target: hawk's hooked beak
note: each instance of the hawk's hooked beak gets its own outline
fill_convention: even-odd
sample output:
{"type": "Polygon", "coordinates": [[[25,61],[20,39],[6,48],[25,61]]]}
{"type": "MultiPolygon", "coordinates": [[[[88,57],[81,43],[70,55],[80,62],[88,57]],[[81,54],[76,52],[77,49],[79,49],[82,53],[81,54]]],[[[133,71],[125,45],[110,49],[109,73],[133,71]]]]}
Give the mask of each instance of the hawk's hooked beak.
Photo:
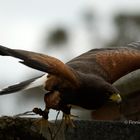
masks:
{"type": "Polygon", "coordinates": [[[111,95],[109,99],[114,102],[119,103],[123,100],[122,99],[120,95],[121,94],[115,94],[115,93],[111,95]]]}

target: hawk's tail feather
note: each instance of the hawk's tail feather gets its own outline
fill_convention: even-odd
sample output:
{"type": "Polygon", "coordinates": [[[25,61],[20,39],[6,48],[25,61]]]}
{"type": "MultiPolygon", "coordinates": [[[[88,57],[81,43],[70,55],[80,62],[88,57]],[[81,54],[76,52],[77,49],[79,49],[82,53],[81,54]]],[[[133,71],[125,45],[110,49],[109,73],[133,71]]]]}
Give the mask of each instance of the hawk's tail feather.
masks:
{"type": "Polygon", "coordinates": [[[33,88],[40,86],[43,86],[45,82],[47,79],[47,74],[44,74],[46,75],[35,77],[37,78],[33,78],[19,83],[14,85],[9,86],[3,89],[0,89],[0,95],[10,94],[16,92],[25,90],[33,88]]]}

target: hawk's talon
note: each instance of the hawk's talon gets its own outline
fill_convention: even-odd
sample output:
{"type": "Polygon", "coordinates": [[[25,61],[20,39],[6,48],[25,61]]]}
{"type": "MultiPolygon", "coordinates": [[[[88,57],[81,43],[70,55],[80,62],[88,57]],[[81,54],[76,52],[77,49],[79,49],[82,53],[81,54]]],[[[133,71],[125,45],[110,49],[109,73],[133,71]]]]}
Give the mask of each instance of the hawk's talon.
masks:
{"type": "Polygon", "coordinates": [[[74,117],[78,117],[70,114],[65,114],[64,112],[63,116],[63,120],[64,120],[66,125],[71,127],[75,127],[75,125],[73,121],[74,120],[70,118],[74,117]]]}
{"type": "Polygon", "coordinates": [[[34,108],[33,111],[34,113],[39,115],[43,117],[44,119],[48,120],[48,115],[49,111],[50,110],[46,109],[43,111],[42,109],[38,108],[34,108]]]}
{"type": "Polygon", "coordinates": [[[43,117],[35,122],[33,123],[40,127],[39,130],[40,134],[42,134],[46,133],[47,128],[48,129],[50,133],[51,136],[52,134],[50,127],[51,129],[51,125],[49,121],[48,122],[48,117],[49,111],[46,107],[45,110],[43,110],[39,108],[34,108],[33,111],[34,113],[39,115],[43,117]]]}

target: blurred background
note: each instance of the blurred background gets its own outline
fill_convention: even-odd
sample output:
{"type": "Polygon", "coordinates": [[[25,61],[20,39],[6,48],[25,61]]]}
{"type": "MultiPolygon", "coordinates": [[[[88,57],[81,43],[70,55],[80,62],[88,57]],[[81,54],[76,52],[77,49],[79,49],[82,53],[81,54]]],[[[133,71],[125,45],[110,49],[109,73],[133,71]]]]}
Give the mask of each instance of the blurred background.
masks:
{"type": "MultiPolygon", "coordinates": [[[[12,48],[29,50],[47,54],[56,57],[64,62],[68,61],[74,57],[91,49],[96,48],[116,46],[122,46],[131,42],[134,41],[140,40],[140,0],[107,0],[104,2],[101,0],[68,0],[70,1],[62,0],[57,1],[51,0],[11,0],[13,1],[5,0],[0,0],[0,44],[12,48]]],[[[12,115],[30,110],[31,110],[35,107],[39,107],[44,108],[43,96],[45,91],[40,88],[33,89],[20,93],[22,94],[17,93],[9,95],[0,96],[0,115],[12,115]]],[[[0,57],[0,89],[4,87],[42,74],[43,73],[24,66],[15,59],[10,57],[0,57]]],[[[137,71],[116,82],[115,84],[124,94],[139,93],[140,89],[140,80],[139,71],[137,71]]],[[[88,114],[91,118],[91,114],[87,112],[82,113],[74,110],[74,114],[82,114],[83,118],[87,118],[88,114]]],[[[134,100],[131,106],[137,108],[136,112],[140,114],[140,108],[138,108],[138,103],[134,100]]],[[[54,119],[56,115],[56,111],[51,111],[50,119],[54,119]]],[[[126,105],[131,104],[130,102],[126,102],[126,105]]]]}

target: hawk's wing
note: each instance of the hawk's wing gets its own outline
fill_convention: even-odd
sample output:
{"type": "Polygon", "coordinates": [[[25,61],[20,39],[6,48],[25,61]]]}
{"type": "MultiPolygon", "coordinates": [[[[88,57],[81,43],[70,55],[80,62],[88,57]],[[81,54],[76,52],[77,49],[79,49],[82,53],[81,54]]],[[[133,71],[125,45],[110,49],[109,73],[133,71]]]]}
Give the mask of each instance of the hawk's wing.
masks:
{"type": "Polygon", "coordinates": [[[39,76],[25,81],[12,85],[4,88],[0,90],[0,95],[10,94],[16,92],[25,90],[40,86],[42,86],[45,82],[47,80],[47,76],[45,75],[41,76],[39,76]]]}
{"type": "Polygon", "coordinates": [[[0,46],[0,55],[7,56],[12,56],[21,59],[20,63],[21,63],[35,69],[52,74],[57,76],[61,76],[59,77],[64,78],[72,82],[76,82],[76,80],[77,80],[75,75],[70,68],[61,61],[53,57],[46,55],[38,53],[22,50],[11,49],[3,46],[0,46]]]}
{"type": "Polygon", "coordinates": [[[140,68],[140,49],[136,48],[140,46],[140,42],[136,42],[131,44],[127,45],[130,47],[114,48],[94,49],[77,57],[70,61],[69,61],[66,66],[64,63],[57,59],[53,57],[41,54],[28,51],[11,49],[1,46],[0,47],[0,55],[4,55],[16,57],[22,59],[21,63],[38,70],[42,71],[65,78],[70,81],[75,83],[79,82],[73,70],[81,72],[87,74],[94,74],[99,76],[111,83],[115,82],[118,79],[128,73],[132,71],[140,68]]]}
{"type": "Polygon", "coordinates": [[[135,70],[140,68],[140,49],[135,47],[135,44],[137,44],[137,46],[136,47],[140,47],[140,43],[138,42],[139,43],[129,44],[134,47],[130,47],[112,48],[94,49],[86,53],[79,56],[67,63],[70,66],[76,70],[88,74],[95,74],[102,77],[103,78],[107,81],[111,83],[115,82],[116,80],[129,73],[135,70]]]}

